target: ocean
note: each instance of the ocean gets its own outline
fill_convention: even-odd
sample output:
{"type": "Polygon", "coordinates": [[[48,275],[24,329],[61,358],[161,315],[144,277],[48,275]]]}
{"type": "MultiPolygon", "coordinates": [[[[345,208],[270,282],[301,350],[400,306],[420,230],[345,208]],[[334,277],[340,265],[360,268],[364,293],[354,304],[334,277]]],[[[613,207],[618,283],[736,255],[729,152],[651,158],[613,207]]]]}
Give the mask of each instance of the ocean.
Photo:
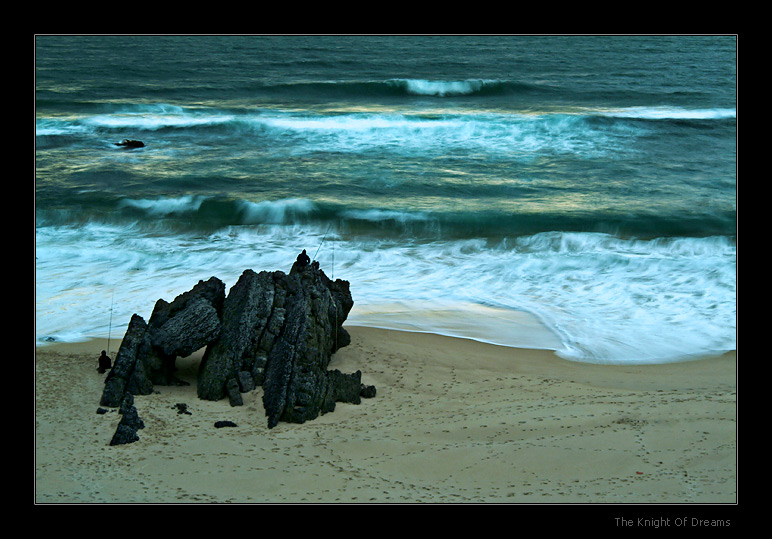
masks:
{"type": "Polygon", "coordinates": [[[100,337],[122,338],[132,313],[148,318],[157,299],[169,300],[214,275],[231,287],[245,269],[287,271],[303,248],[330,277],[349,280],[355,304],[347,324],[434,332],[508,346],[551,349],[568,360],[617,364],[680,361],[737,348],[737,38],[729,36],[44,36],[35,37],[35,345],[100,337]],[[141,139],[145,147],[129,149],[115,145],[123,139],[141,139]]]}

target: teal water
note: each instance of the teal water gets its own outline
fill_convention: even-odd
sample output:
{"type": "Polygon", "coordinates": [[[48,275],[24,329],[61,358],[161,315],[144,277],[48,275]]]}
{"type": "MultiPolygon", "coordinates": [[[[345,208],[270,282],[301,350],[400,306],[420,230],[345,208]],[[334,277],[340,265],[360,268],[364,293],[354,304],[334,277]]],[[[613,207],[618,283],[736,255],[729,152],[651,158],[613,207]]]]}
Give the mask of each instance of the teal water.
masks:
{"type": "Polygon", "coordinates": [[[231,286],[244,269],[288,269],[301,248],[315,255],[327,273],[350,281],[355,302],[350,322],[437,331],[429,320],[409,319],[411,310],[451,312],[441,332],[468,337],[471,325],[489,327],[484,340],[514,346],[540,343],[573,360],[616,363],[667,361],[736,348],[736,38],[728,36],[39,36],[36,40],[36,340],[76,340],[91,336],[121,336],[132,313],[148,316],[157,298],[170,299],[214,274],[231,286]],[[146,147],[127,151],[114,144],[124,138],[141,139],[146,147]],[[512,313],[538,320],[544,340],[512,313]]]}

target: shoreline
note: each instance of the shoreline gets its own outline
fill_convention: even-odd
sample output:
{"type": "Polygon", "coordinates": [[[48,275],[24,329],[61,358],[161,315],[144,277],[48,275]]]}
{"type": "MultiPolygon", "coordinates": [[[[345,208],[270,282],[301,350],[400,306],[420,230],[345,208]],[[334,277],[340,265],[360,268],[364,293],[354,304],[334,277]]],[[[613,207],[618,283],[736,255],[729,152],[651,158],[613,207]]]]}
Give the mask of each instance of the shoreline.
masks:
{"type": "MultiPolygon", "coordinates": [[[[178,376],[192,385],[181,387],[157,386],[153,395],[135,397],[135,405],[146,426],[134,444],[112,447],[108,445],[119,419],[115,411],[96,415],[105,375],[96,373],[96,360],[108,339],[76,343],[53,343],[36,349],[35,502],[40,503],[181,503],[200,502],[273,503],[737,503],[736,351],[691,361],[660,364],[602,365],[564,360],[549,350],[512,348],[441,335],[346,325],[353,343],[334,354],[330,367],[346,372],[362,370],[362,382],[377,386],[377,396],[356,405],[338,403],[335,411],[303,424],[284,424],[268,430],[262,406],[262,388],[243,394],[244,406],[232,408],[227,401],[201,401],[196,397],[195,380],[201,352],[177,360],[178,376]],[[214,421],[233,420],[237,428],[214,429],[214,421]],[[186,402],[191,415],[177,415],[174,404],[186,402]]],[[[114,358],[121,339],[110,339],[110,351],[114,358]]]]}

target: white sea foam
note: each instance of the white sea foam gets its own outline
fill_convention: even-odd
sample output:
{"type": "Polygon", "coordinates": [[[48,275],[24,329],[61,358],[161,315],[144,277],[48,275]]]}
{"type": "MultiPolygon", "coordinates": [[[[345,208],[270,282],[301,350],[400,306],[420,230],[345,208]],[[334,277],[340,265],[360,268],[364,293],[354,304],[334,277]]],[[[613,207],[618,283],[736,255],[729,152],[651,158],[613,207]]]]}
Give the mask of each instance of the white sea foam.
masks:
{"type": "MultiPolygon", "coordinates": [[[[460,113],[410,114],[397,111],[372,112],[316,113],[265,109],[237,114],[213,108],[187,109],[161,105],[130,109],[67,120],[41,120],[35,125],[38,136],[82,133],[90,129],[153,131],[165,128],[196,128],[223,127],[239,137],[264,137],[274,152],[285,148],[297,153],[322,151],[331,152],[393,151],[402,154],[443,154],[460,151],[507,157],[546,154],[571,154],[600,157],[634,149],[637,137],[645,133],[643,127],[602,125],[586,121],[593,115],[624,119],[691,119],[704,120],[736,118],[736,108],[689,109],[674,107],[630,107],[626,108],[525,114],[516,113],[469,111],[460,113]]],[[[487,81],[435,81],[411,80],[402,82],[418,93],[466,92],[478,89],[487,81]]]]}
{"type": "Polygon", "coordinates": [[[166,128],[174,128],[204,126],[230,123],[236,119],[233,115],[215,112],[193,113],[180,111],[164,112],[146,112],[131,112],[96,115],[82,120],[83,124],[100,128],[123,129],[127,128],[151,131],[166,128]]]}
{"type": "Polygon", "coordinates": [[[378,222],[380,221],[391,220],[403,223],[414,221],[427,221],[432,218],[425,212],[372,209],[361,209],[359,210],[345,210],[341,213],[344,218],[378,222]]]}
{"type": "Polygon", "coordinates": [[[78,124],[69,119],[65,120],[59,119],[40,119],[36,121],[36,136],[61,136],[82,134],[87,131],[86,127],[78,124]]]}
{"type": "Polygon", "coordinates": [[[417,95],[435,96],[458,95],[467,95],[478,91],[487,84],[494,84],[498,81],[489,81],[478,79],[451,81],[419,79],[396,79],[394,82],[405,85],[409,93],[417,95]]]}
{"type": "Polygon", "coordinates": [[[587,123],[585,116],[574,114],[555,114],[473,113],[461,114],[413,115],[395,112],[385,113],[351,113],[332,115],[313,115],[288,112],[268,112],[242,119],[241,124],[252,128],[258,136],[268,134],[271,141],[278,141],[295,152],[394,152],[401,155],[444,155],[459,152],[510,158],[550,154],[575,154],[595,157],[623,151],[632,147],[641,130],[630,127],[624,130],[587,123]]]}
{"type": "Polygon", "coordinates": [[[258,202],[244,201],[239,201],[239,205],[244,217],[242,221],[245,224],[273,224],[292,223],[300,216],[304,216],[315,210],[316,206],[311,200],[305,199],[292,198],[275,201],[262,201],[258,202]]]}
{"type": "Polygon", "coordinates": [[[154,199],[124,199],[119,204],[120,206],[141,209],[151,215],[161,216],[170,214],[197,211],[206,198],[202,196],[185,195],[178,197],[162,197],[154,199]]]}
{"type": "Polygon", "coordinates": [[[304,248],[316,256],[328,276],[349,280],[356,304],[350,320],[381,326],[387,319],[393,327],[438,332],[512,346],[534,346],[535,335],[542,335],[559,354],[573,360],[607,363],[660,362],[736,348],[736,246],[727,238],[690,238],[643,241],[626,240],[603,234],[544,233],[521,238],[513,245],[490,246],[481,240],[441,241],[425,244],[342,237],[321,227],[278,225],[228,229],[209,236],[167,236],[132,228],[93,224],[77,228],[38,228],[36,252],[36,338],[106,335],[111,294],[115,294],[113,335],[122,335],[133,312],[148,317],[157,298],[172,299],[201,280],[217,275],[230,289],[244,269],[288,271],[298,252],[304,248]],[[527,313],[541,328],[529,337],[515,317],[495,316],[496,312],[527,313]],[[416,317],[410,310],[425,310],[434,305],[435,317],[416,317]],[[395,312],[394,305],[404,306],[403,313],[395,312]]]}
{"type": "Polygon", "coordinates": [[[661,107],[633,107],[615,110],[603,111],[602,114],[609,117],[651,119],[674,119],[697,120],[706,120],[727,119],[736,118],[736,108],[700,108],[690,109],[679,107],[659,106],[661,107]]]}

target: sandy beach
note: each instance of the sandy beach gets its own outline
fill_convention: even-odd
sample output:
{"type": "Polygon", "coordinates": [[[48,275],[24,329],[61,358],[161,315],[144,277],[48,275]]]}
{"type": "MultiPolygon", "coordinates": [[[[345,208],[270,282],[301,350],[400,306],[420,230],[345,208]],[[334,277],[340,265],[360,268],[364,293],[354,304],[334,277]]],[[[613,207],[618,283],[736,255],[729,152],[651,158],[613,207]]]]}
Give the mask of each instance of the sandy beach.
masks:
{"type": "MultiPolygon", "coordinates": [[[[97,358],[106,341],[54,345],[35,349],[35,503],[486,503],[637,504],[656,503],[735,504],[737,500],[737,406],[735,353],[672,364],[632,366],[594,365],[563,360],[549,351],[519,349],[430,334],[347,326],[353,343],[336,354],[330,367],[346,372],[363,371],[363,383],[377,386],[377,396],[358,405],[338,404],[335,411],[303,424],[285,424],[267,429],[260,388],[243,395],[245,405],[232,408],[227,401],[199,401],[194,387],[201,352],[177,361],[179,377],[192,383],[186,387],[156,387],[155,394],[135,397],[136,407],[145,424],[135,444],[108,446],[120,417],[115,410],[97,415],[105,375],[95,371],[97,358]],[[215,421],[231,420],[237,427],[215,429],[215,421]],[[174,404],[187,403],[190,414],[179,414],[174,404]]],[[[120,344],[113,338],[109,347],[113,358],[120,344]]]]}

